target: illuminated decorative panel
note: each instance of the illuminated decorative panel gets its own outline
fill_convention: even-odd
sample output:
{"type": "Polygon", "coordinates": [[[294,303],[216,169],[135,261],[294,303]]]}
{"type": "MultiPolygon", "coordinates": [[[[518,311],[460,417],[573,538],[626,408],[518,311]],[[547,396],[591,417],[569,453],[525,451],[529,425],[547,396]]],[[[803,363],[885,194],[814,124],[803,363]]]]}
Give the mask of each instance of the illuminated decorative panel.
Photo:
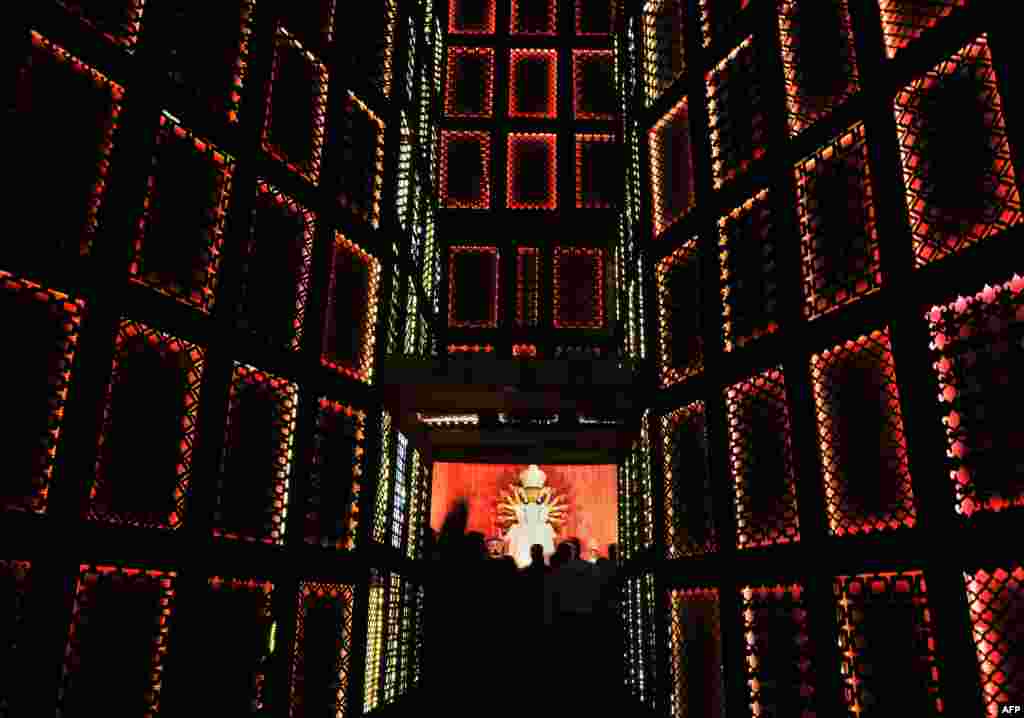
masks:
{"type": "Polygon", "coordinates": [[[540,251],[534,247],[518,247],[516,261],[517,281],[516,304],[516,325],[522,327],[535,327],[539,325],[540,289],[540,251]]]}
{"type": "Polygon", "coordinates": [[[339,203],[376,230],[380,225],[380,206],[383,189],[385,123],[349,90],[344,106],[344,112],[341,119],[342,155],[346,158],[339,178],[341,189],[339,203]]]}
{"type": "Polygon", "coordinates": [[[726,39],[735,29],[738,14],[749,6],[751,0],[699,0],[703,44],[705,48],[710,47],[713,43],[717,45],[726,39]]]}
{"type": "Polygon", "coordinates": [[[380,683],[380,673],[383,650],[384,614],[384,586],[380,577],[375,573],[371,578],[371,583],[369,589],[369,600],[367,642],[365,665],[364,692],[364,713],[373,710],[379,705],[381,696],[380,683]]]}
{"type": "Polygon", "coordinates": [[[392,704],[398,696],[397,689],[399,664],[399,622],[402,605],[401,601],[402,577],[394,573],[388,574],[390,580],[386,597],[386,623],[385,627],[384,686],[383,704],[392,704]]]}
{"type": "Polygon", "coordinates": [[[660,418],[660,430],[663,452],[664,486],[664,514],[666,558],[671,559],[717,552],[719,545],[718,531],[714,517],[714,504],[708,453],[709,447],[708,428],[703,402],[695,402],[660,418]]]}
{"type": "Polygon", "coordinates": [[[275,45],[267,95],[262,137],[262,148],[275,159],[313,184],[319,184],[327,107],[328,77],[327,67],[284,27],[278,26],[275,36],[275,45]]]}
{"type": "Polygon", "coordinates": [[[685,72],[684,37],[684,0],[647,0],[642,11],[643,64],[642,68],[645,105],[649,107],[685,72]]]}
{"type": "Polygon", "coordinates": [[[205,368],[205,351],[193,344],[132,320],[122,320],[117,334],[111,379],[107,387],[104,416],[94,480],[91,487],[88,514],[90,519],[155,528],[177,529],[182,525],[192,474],[201,382],[205,368]],[[139,481],[140,472],[145,474],[145,481],[139,481]]]}
{"type": "Polygon", "coordinates": [[[659,373],[662,388],[671,386],[703,371],[704,346],[703,335],[700,259],[698,255],[697,239],[693,238],[657,264],[656,279],[658,305],[659,373]]]}
{"type": "Polygon", "coordinates": [[[554,249],[552,270],[554,290],[553,303],[553,322],[555,328],[577,328],[598,329],[604,326],[604,265],[605,257],[603,249],[561,246],[554,249]]]}
{"type": "Polygon", "coordinates": [[[575,31],[577,35],[582,36],[604,37],[610,35],[614,32],[617,6],[617,0],[575,0],[575,31]]]}
{"type": "Polygon", "coordinates": [[[834,582],[839,628],[839,644],[842,663],[843,695],[849,716],[867,718],[890,715],[892,705],[897,705],[917,715],[940,715],[944,713],[942,700],[939,694],[939,673],[924,575],[918,571],[837,577],[834,582]]]}
{"type": "Polygon", "coordinates": [[[169,625],[174,597],[175,572],[122,567],[82,564],[78,575],[69,636],[66,644],[62,683],[58,698],[58,713],[72,715],[124,715],[155,716],[159,713],[164,659],[167,652],[169,625]]]}
{"type": "Polygon", "coordinates": [[[916,524],[916,513],[906,453],[906,446],[889,333],[887,328],[839,345],[811,357],[811,370],[816,406],[820,455],[824,474],[824,490],[831,534],[840,536],[910,527],[916,524]]]}
{"type": "Polygon", "coordinates": [[[983,35],[896,94],[894,106],[916,262],[918,266],[955,254],[1021,222],[1021,202],[1014,175],[1003,110],[987,40],[983,35]]]}
{"type": "Polygon", "coordinates": [[[57,0],[58,4],[108,41],[118,45],[130,53],[134,51],[140,31],[146,0],[117,0],[113,2],[98,2],[87,0],[57,0]]]}
{"type": "Polygon", "coordinates": [[[643,551],[649,548],[654,544],[654,521],[655,517],[652,456],[653,458],[653,444],[651,438],[651,425],[650,409],[644,411],[640,423],[640,439],[635,448],[636,454],[636,461],[634,465],[636,473],[635,487],[638,494],[638,500],[637,505],[639,509],[640,547],[643,551]]]}
{"type": "Polygon", "coordinates": [[[18,380],[10,382],[9,399],[18,412],[16,421],[8,422],[3,443],[6,466],[0,488],[0,505],[1,509],[45,513],[59,441],[63,429],[64,409],[77,348],[81,321],[86,307],[84,301],[0,271],[0,314],[4,335],[16,342],[5,355],[5,371],[18,380]]]}
{"type": "Polygon", "coordinates": [[[529,49],[514,49],[510,51],[509,117],[543,119],[555,119],[557,115],[558,56],[557,50],[529,49]]]}
{"type": "Polygon", "coordinates": [[[759,44],[750,36],[706,74],[714,185],[716,189],[748,170],[750,164],[763,156],[767,129],[767,121],[763,106],[765,89],[761,86],[762,71],[758,56],[759,44]]]}
{"type": "Polygon", "coordinates": [[[234,160],[214,146],[195,136],[165,112],[160,117],[160,125],[143,215],[139,220],[130,267],[132,280],[209,313],[213,305],[224,238],[224,229],[234,170],[234,160]]]}
{"type": "Polygon", "coordinates": [[[745,650],[750,702],[753,716],[814,716],[815,681],[812,669],[815,657],[808,624],[808,613],[803,597],[803,587],[799,585],[746,587],[741,590],[745,635],[745,650]]]}
{"type": "Polygon", "coordinates": [[[719,598],[719,590],[712,588],[691,588],[669,590],[670,619],[668,623],[669,665],[670,674],[669,715],[673,718],[686,718],[690,716],[700,716],[710,718],[725,718],[725,695],[719,598]]]}
{"type": "Polygon", "coordinates": [[[373,381],[381,267],[380,261],[336,231],[335,236],[321,359],[322,366],[368,384],[373,381]]]}
{"type": "Polygon", "coordinates": [[[968,0],[878,0],[887,55],[890,59],[894,57],[897,51],[907,46],[952,13],[955,8],[968,6],[968,0]]]}
{"type": "Polygon", "coordinates": [[[738,349],[761,337],[775,332],[778,328],[778,266],[775,225],[767,190],[762,191],[718,221],[720,237],[721,292],[723,311],[723,328],[726,352],[738,349]]]}
{"type": "Polygon", "coordinates": [[[315,229],[315,215],[268,183],[259,182],[250,233],[244,249],[242,286],[236,314],[239,328],[254,332],[275,346],[293,351],[298,351],[302,340],[310,280],[310,267],[315,229]]]}
{"type": "Polygon", "coordinates": [[[441,130],[440,187],[439,205],[446,208],[490,209],[490,189],[491,137],[489,132],[478,132],[441,130]]]}
{"type": "Polygon", "coordinates": [[[805,317],[814,318],[876,291],[881,285],[879,242],[863,124],[859,123],[831,143],[796,165],[797,207],[801,237],[802,279],[805,317]]]}
{"type": "Polygon", "coordinates": [[[298,398],[298,388],[296,384],[246,365],[236,363],[230,388],[225,445],[217,482],[217,494],[214,518],[214,536],[273,544],[282,544],[284,540],[298,398]]]}
{"type": "Polygon", "coordinates": [[[495,247],[465,246],[451,246],[449,250],[449,266],[448,270],[449,290],[448,325],[454,328],[497,328],[499,314],[499,250],[495,247]]]}
{"type": "Polygon", "coordinates": [[[295,635],[290,672],[290,699],[289,718],[330,715],[334,718],[344,718],[350,682],[353,608],[353,586],[343,584],[302,581],[298,591],[295,635]]]}
{"type": "Polygon", "coordinates": [[[449,345],[445,348],[449,354],[472,353],[494,353],[494,345],[449,345]]]}
{"type": "Polygon", "coordinates": [[[18,181],[10,183],[7,196],[10,204],[32,220],[32,241],[6,241],[0,255],[6,260],[43,266],[69,261],[90,253],[98,230],[99,209],[105,193],[115,134],[119,125],[124,89],[62,48],[31,30],[31,46],[18,70],[12,108],[10,137],[28,153],[19,165],[18,181]],[[75,107],[75,112],[68,114],[68,107],[75,107]]]}
{"type": "Polygon", "coordinates": [[[687,101],[685,97],[653,126],[648,135],[649,145],[654,238],[660,238],[667,229],[684,216],[695,204],[692,151],[687,101]]]}
{"type": "Polygon", "coordinates": [[[737,524],[737,547],[741,549],[800,541],[797,509],[796,479],[792,456],[791,431],[782,369],[775,368],[763,372],[728,388],[726,392],[731,473],[735,483],[735,504],[737,524]]]}
{"type": "Polygon", "coordinates": [[[512,347],[512,353],[513,357],[520,357],[537,358],[538,354],[537,346],[530,344],[514,344],[512,347]]]}
{"type": "Polygon", "coordinates": [[[424,482],[425,472],[424,463],[418,450],[414,449],[411,452],[411,458],[409,472],[409,503],[407,536],[405,548],[405,553],[410,560],[417,560],[421,554],[424,523],[424,508],[427,486],[424,482]]]}
{"type": "Polygon", "coordinates": [[[540,133],[509,133],[507,140],[507,207],[514,209],[533,209],[554,210],[558,207],[557,186],[557,135],[540,133]]]}
{"type": "Polygon", "coordinates": [[[1021,704],[1024,700],[1024,665],[1021,648],[1024,644],[1024,567],[1018,562],[992,571],[981,570],[964,574],[973,633],[985,706],[984,715],[993,718],[1006,713],[1006,707],[1021,704]]]}
{"type": "Polygon", "coordinates": [[[779,18],[779,24],[786,91],[789,126],[794,135],[828,114],[836,107],[857,92],[859,85],[852,28],[847,0],[784,0],[779,18]]]}
{"type": "Polygon", "coordinates": [[[360,523],[359,504],[363,486],[363,476],[365,469],[366,413],[337,401],[322,398],[319,402],[318,413],[308,485],[305,490],[304,539],[307,544],[318,545],[324,548],[355,549],[360,523]]]}
{"type": "Polygon", "coordinates": [[[554,36],[557,32],[557,0],[512,0],[510,18],[510,34],[515,35],[543,35],[554,36]]]}
{"type": "Polygon", "coordinates": [[[947,305],[933,307],[928,315],[932,337],[931,347],[933,351],[948,443],[946,465],[956,488],[958,513],[969,516],[975,513],[1024,506],[1024,461],[1021,457],[1024,435],[1020,422],[1013,419],[1019,412],[1024,390],[1024,345],[1021,340],[1024,323],[1024,278],[1016,274],[1002,285],[988,286],[972,297],[961,297],[947,305]]]}
{"type": "Polygon", "coordinates": [[[413,611],[415,607],[415,600],[414,593],[417,587],[410,581],[406,580],[402,584],[401,613],[401,624],[399,640],[398,674],[397,689],[398,696],[403,696],[409,691],[409,681],[413,648],[413,611]]]}
{"type": "Polygon", "coordinates": [[[398,432],[396,443],[396,456],[394,464],[394,489],[391,509],[390,534],[392,547],[401,551],[403,547],[405,525],[409,507],[409,485],[412,472],[409,465],[410,455],[407,438],[402,432],[398,432]]]}
{"type": "Polygon", "coordinates": [[[495,0],[449,0],[449,9],[448,32],[454,34],[494,35],[496,27],[496,5],[495,0]]]}
{"type": "Polygon", "coordinates": [[[375,494],[372,534],[374,541],[380,544],[385,543],[389,515],[388,510],[388,503],[390,496],[393,457],[391,451],[394,438],[392,417],[388,411],[384,410],[381,415],[380,430],[380,450],[378,466],[379,470],[375,494]]]}
{"type": "Polygon", "coordinates": [[[577,120],[587,119],[594,120],[615,120],[618,109],[618,104],[614,76],[614,51],[608,50],[573,49],[572,53],[574,98],[574,115],[577,120]]]}
{"type": "MultiPolygon", "coordinates": [[[[381,0],[359,5],[359,22],[343,21],[334,28],[335,40],[331,51],[334,55],[334,68],[351,70],[347,75],[352,78],[364,78],[384,97],[390,99],[392,95],[394,68],[394,53],[398,16],[397,0],[381,0]]],[[[307,3],[290,3],[287,7],[295,5],[301,7],[307,3]]],[[[344,2],[341,6],[347,10],[349,6],[344,2]]]]}
{"type": "MultiPolygon", "coordinates": [[[[385,344],[383,350],[384,356],[392,356],[401,352],[405,337],[403,324],[405,319],[402,303],[403,277],[401,263],[392,261],[390,296],[385,310],[386,314],[385,344]]],[[[400,256],[397,241],[392,241],[392,257],[400,256]]]]}
{"type": "Polygon", "coordinates": [[[445,114],[450,117],[469,118],[488,118],[493,116],[494,82],[494,48],[449,47],[447,58],[447,83],[445,95],[445,114]]]}
{"type": "Polygon", "coordinates": [[[617,144],[615,134],[577,134],[575,138],[576,208],[610,208],[618,204],[618,195],[620,190],[621,172],[618,167],[621,163],[621,147],[617,144]]]}
{"type": "Polygon", "coordinates": [[[414,634],[413,671],[411,680],[413,688],[419,687],[421,683],[421,679],[423,664],[423,657],[425,642],[425,586],[420,584],[417,588],[415,609],[417,618],[415,636],[414,634]]]}

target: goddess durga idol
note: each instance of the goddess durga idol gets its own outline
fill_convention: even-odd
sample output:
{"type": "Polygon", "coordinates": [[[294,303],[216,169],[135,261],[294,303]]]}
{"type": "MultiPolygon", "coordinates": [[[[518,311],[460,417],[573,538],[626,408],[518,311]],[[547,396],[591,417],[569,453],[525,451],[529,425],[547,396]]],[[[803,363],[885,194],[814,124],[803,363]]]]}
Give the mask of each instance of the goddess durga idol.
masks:
{"type": "Polygon", "coordinates": [[[509,545],[508,552],[521,568],[529,565],[531,545],[538,544],[543,546],[545,561],[555,552],[554,541],[557,527],[564,521],[566,508],[560,497],[554,495],[551,488],[545,486],[546,474],[536,465],[531,465],[520,474],[520,485],[512,485],[509,491],[503,491],[499,504],[499,521],[510,524],[505,535],[509,545]]]}

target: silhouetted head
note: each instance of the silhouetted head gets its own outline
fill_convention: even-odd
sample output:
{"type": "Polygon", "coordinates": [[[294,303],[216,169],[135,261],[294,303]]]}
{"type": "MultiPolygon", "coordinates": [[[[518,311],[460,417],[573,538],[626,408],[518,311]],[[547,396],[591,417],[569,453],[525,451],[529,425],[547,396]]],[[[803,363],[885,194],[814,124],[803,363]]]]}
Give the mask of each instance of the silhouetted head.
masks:
{"type": "Polygon", "coordinates": [[[533,544],[530,549],[531,565],[543,565],[544,559],[543,546],[540,544],[533,544]]]}
{"type": "Polygon", "coordinates": [[[573,559],[580,559],[583,557],[582,546],[580,539],[576,537],[572,537],[567,541],[572,545],[573,549],[573,559]]]}
{"type": "Polygon", "coordinates": [[[617,544],[613,543],[608,546],[608,558],[613,562],[617,563],[618,559],[618,549],[617,544]]]}

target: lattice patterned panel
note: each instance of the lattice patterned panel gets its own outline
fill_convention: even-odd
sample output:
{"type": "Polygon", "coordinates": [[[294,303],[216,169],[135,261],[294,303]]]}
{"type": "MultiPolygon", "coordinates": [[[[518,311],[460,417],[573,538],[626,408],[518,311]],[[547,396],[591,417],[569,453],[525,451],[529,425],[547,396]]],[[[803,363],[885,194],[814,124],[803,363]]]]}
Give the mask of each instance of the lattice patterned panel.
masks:
{"type": "Polygon", "coordinates": [[[540,269],[541,257],[538,248],[532,247],[518,247],[516,256],[517,264],[516,326],[525,327],[535,327],[539,324],[540,292],[540,269]]]}
{"type": "Polygon", "coordinates": [[[394,464],[394,489],[391,508],[391,516],[389,530],[391,546],[401,552],[404,547],[406,520],[409,509],[410,479],[412,472],[410,468],[410,454],[407,437],[402,433],[398,431],[396,441],[396,454],[394,464]]]}
{"type": "Polygon", "coordinates": [[[344,104],[344,110],[341,120],[341,142],[344,168],[339,177],[341,188],[338,199],[340,204],[376,230],[380,225],[380,206],[383,190],[385,124],[369,107],[349,91],[344,104]]]}
{"type": "Polygon", "coordinates": [[[487,35],[494,35],[496,28],[496,5],[495,0],[450,0],[448,4],[448,32],[454,34],[487,35]]]}
{"type": "Polygon", "coordinates": [[[803,587],[799,585],[783,586],[769,586],[745,587],[741,592],[745,634],[745,649],[750,701],[753,715],[768,718],[787,716],[799,716],[806,718],[814,717],[815,681],[812,668],[815,658],[808,625],[808,614],[803,597],[803,587]]]}
{"type": "Polygon", "coordinates": [[[165,112],[160,117],[160,124],[144,208],[135,239],[129,273],[134,281],[209,313],[214,301],[224,236],[224,227],[234,171],[234,159],[214,146],[192,134],[165,112]]]}
{"type": "Polygon", "coordinates": [[[371,576],[369,591],[369,599],[367,641],[364,684],[364,713],[373,710],[379,705],[381,698],[380,674],[383,651],[384,617],[384,602],[386,574],[382,578],[374,571],[371,576]]]}
{"type": "Polygon", "coordinates": [[[642,14],[643,62],[642,68],[645,105],[649,107],[683,74],[686,68],[684,48],[684,0],[648,0],[644,5],[642,14]]]}
{"type": "Polygon", "coordinates": [[[381,267],[379,260],[345,237],[339,232],[335,232],[332,266],[321,358],[321,365],[360,381],[369,383],[373,381],[379,302],[381,267]]]}
{"type": "Polygon", "coordinates": [[[424,525],[424,507],[426,500],[424,480],[425,472],[422,459],[419,451],[414,448],[411,452],[411,458],[409,472],[409,504],[407,538],[405,548],[406,555],[412,560],[417,560],[421,549],[424,525]]]}
{"type": "Polygon", "coordinates": [[[980,37],[896,94],[894,105],[914,248],[918,267],[954,254],[1022,222],[1021,199],[1016,184],[1002,106],[986,36],[980,37]]]}
{"type": "Polygon", "coordinates": [[[824,489],[831,534],[841,536],[911,527],[916,524],[916,512],[907,459],[904,433],[889,332],[885,329],[846,342],[811,357],[811,370],[816,406],[820,455],[824,474],[824,489]]]}
{"type": "Polygon", "coordinates": [[[709,462],[709,443],[707,423],[703,402],[695,402],[660,418],[660,431],[663,450],[664,490],[664,508],[666,559],[715,553],[719,547],[719,537],[714,515],[714,505],[709,462]]]}
{"type": "Polygon", "coordinates": [[[449,292],[448,325],[454,328],[496,328],[499,320],[499,250],[495,247],[465,246],[451,246],[449,250],[449,266],[448,270],[449,292]]]}
{"type": "Polygon", "coordinates": [[[964,575],[985,706],[984,715],[993,718],[1005,713],[1005,707],[1024,703],[1024,656],[1021,649],[1024,644],[1024,567],[1018,562],[992,571],[981,570],[964,575]]]}
{"type": "MultiPolygon", "coordinates": [[[[397,0],[380,0],[359,7],[359,22],[340,22],[335,29],[335,41],[332,51],[336,53],[336,67],[350,69],[349,77],[367,79],[383,97],[391,98],[394,72],[394,50],[398,13],[397,0]]],[[[343,3],[343,12],[348,10],[348,5],[343,3]]],[[[300,7],[307,3],[294,3],[300,7]]]]}
{"type": "Polygon", "coordinates": [[[557,34],[557,0],[512,0],[510,18],[510,34],[518,35],[553,36],[557,34]]]}
{"type": "Polygon", "coordinates": [[[799,541],[800,536],[797,510],[796,479],[792,455],[790,424],[782,369],[774,368],[727,388],[726,396],[728,409],[730,461],[735,487],[735,503],[737,522],[737,545],[740,549],[799,541]]]}
{"type": "Polygon", "coordinates": [[[254,332],[275,346],[297,352],[301,343],[309,291],[310,269],[316,218],[314,213],[266,182],[259,182],[250,235],[244,249],[242,286],[236,314],[239,328],[254,332]]]}
{"type": "Polygon", "coordinates": [[[491,136],[489,132],[478,132],[441,130],[440,185],[439,205],[446,208],[490,209],[490,192],[491,136]]]}
{"type": "Polygon", "coordinates": [[[381,544],[385,543],[388,521],[388,501],[390,497],[390,493],[392,470],[392,448],[394,441],[394,437],[392,417],[388,411],[384,410],[381,416],[380,452],[378,466],[378,478],[375,494],[372,533],[374,541],[381,544]]]}
{"type": "Polygon", "coordinates": [[[412,668],[413,654],[415,648],[413,632],[414,612],[416,607],[415,598],[417,586],[409,580],[403,582],[402,591],[401,628],[399,666],[399,695],[404,695],[408,693],[412,668]]]}
{"type": "Polygon", "coordinates": [[[632,496],[630,492],[630,485],[628,464],[631,458],[627,455],[622,463],[618,465],[616,470],[618,506],[617,537],[622,562],[630,559],[633,553],[631,534],[632,535],[633,514],[631,510],[632,504],[632,496]]]}
{"type": "Polygon", "coordinates": [[[669,227],[684,216],[695,205],[694,176],[687,100],[684,96],[648,133],[654,238],[660,238],[669,227]]]}
{"type": "Polygon", "coordinates": [[[488,118],[493,116],[494,84],[494,48],[449,47],[447,58],[447,76],[445,98],[445,113],[448,117],[465,118],[488,118]]]}
{"type": "Polygon", "coordinates": [[[3,446],[7,465],[0,489],[0,509],[46,513],[48,496],[53,477],[55,460],[63,426],[64,410],[79,338],[80,324],[87,305],[84,301],[0,271],[0,314],[4,335],[17,342],[17,348],[11,348],[5,355],[5,370],[18,380],[11,382],[11,406],[18,408],[18,419],[7,424],[3,446]]]}
{"type": "Polygon", "coordinates": [[[956,488],[958,513],[969,516],[979,511],[999,511],[1007,508],[1024,506],[1024,461],[1021,457],[1024,435],[1020,422],[1015,420],[1024,398],[1024,279],[1016,273],[1011,280],[993,287],[988,286],[972,297],[961,297],[946,306],[932,308],[929,314],[933,349],[948,442],[947,461],[950,476],[956,488]]]}
{"type": "Polygon", "coordinates": [[[293,455],[294,435],[299,390],[296,384],[246,365],[236,363],[230,388],[228,416],[224,450],[217,482],[217,496],[214,517],[214,535],[226,538],[275,544],[283,544],[293,455]]]}
{"type": "Polygon", "coordinates": [[[796,134],[826,115],[858,91],[859,83],[852,27],[847,0],[784,0],[778,22],[780,31],[790,133],[796,134]]]}
{"type": "Polygon", "coordinates": [[[605,37],[614,33],[617,9],[617,0],[575,0],[575,32],[577,36],[600,37],[605,37]]]}
{"type": "Polygon", "coordinates": [[[175,572],[111,566],[82,564],[78,576],[70,632],[65,651],[62,683],[58,698],[58,715],[136,715],[151,718],[159,713],[164,658],[168,647],[169,624],[174,596],[175,572]]]}
{"type": "Polygon", "coordinates": [[[614,77],[614,53],[610,50],[576,49],[572,51],[574,100],[574,117],[578,120],[614,120],[617,114],[618,106],[614,77]]]}
{"type": "Polygon", "coordinates": [[[702,285],[697,243],[697,238],[693,238],[658,263],[656,270],[656,282],[658,295],[659,345],[659,373],[662,387],[672,386],[703,371],[704,351],[701,290],[702,285]]]}
{"type": "Polygon", "coordinates": [[[838,616],[840,653],[842,658],[843,694],[849,716],[868,718],[891,715],[893,705],[916,715],[940,715],[944,713],[939,690],[939,672],[924,576],[919,571],[836,577],[834,585],[838,616]]]}
{"type": "Polygon", "coordinates": [[[286,28],[279,25],[276,32],[271,74],[268,80],[267,97],[262,136],[262,148],[272,157],[313,184],[319,184],[327,107],[327,98],[329,78],[327,67],[286,28]]]}
{"type": "Polygon", "coordinates": [[[750,5],[750,0],[699,0],[699,5],[701,16],[701,24],[703,47],[708,48],[713,44],[717,45],[724,41],[735,28],[738,14],[750,5]]]}
{"type": "Polygon", "coordinates": [[[42,266],[66,262],[90,253],[97,233],[99,212],[106,188],[115,134],[119,125],[124,89],[59,46],[32,30],[30,50],[18,70],[9,137],[14,139],[19,175],[7,191],[10,204],[26,217],[31,217],[33,231],[30,239],[6,242],[2,252],[3,257],[42,266]]]}
{"type": "Polygon", "coordinates": [[[421,680],[424,658],[425,634],[425,588],[422,584],[417,587],[415,609],[417,618],[414,637],[413,662],[411,684],[413,688],[418,688],[421,684],[421,680]]]}
{"type": "Polygon", "coordinates": [[[891,60],[899,50],[916,40],[959,7],[967,7],[969,0],[878,0],[887,55],[891,60]]]}
{"type": "Polygon", "coordinates": [[[713,175],[716,189],[749,169],[750,164],[763,156],[767,133],[767,119],[764,107],[764,96],[762,64],[759,57],[759,41],[750,36],[706,74],[708,105],[709,109],[713,175]]]}
{"type": "Polygon", "coordinates": [[[400,633],[400,622],[402,610],[402,590],[404,581],[401,576],[395,573],[390,573],[388,589],[386,595],[385,653],[384,658],[384,677],[383,704],[393,704],[398,696],[400,633]]]}
{"type": "Polygon", "coordinates": [[[531,209],[554,210],[558,207],[557,184],[558,165],[557,160],[557,135],[542,133],[510,133],[507,138],[507,207],[514,209],[531,209]]]}
{"type": "Polygon", "coordinates": [[[140,32],[145,6],[145,0],[119,0],[101,3],[87,0],[57,0],[57,4],[108,41],[119,46],[128,52],[133,54],[140,32]]]}
{"type": "Polygon", "coordinates": [[[306,543],[334,549],[353,549],[356,545],[360,520],[359,507],[365,469],[366,412],[324,397],[320,402],[308,486],[305,492],[304,539],[306,543]]]}
{"type": "Polygon", "coordinates": [[[509,79],[509,117],[541,119],[555,119],[557,115],[558,73],[558,54],[557,50],[532,49],[514,49],[510,51],[509,79]]]}
{"type": "Polygon", "coordinates": [[[713,718],[725,718],[724,668],[722,654],[719,591],[712,588],[694,588],[690,589],[675,589],[668,592],[670,611],[668,624],[669,662],[669,715],[673,718],[687,718],[692,715],[713,718]]]}
{"type": "Polygon", "coordinates": [[[289,718],[330,715],[334,718],[344,718],[350,681],[353,608],[353,590],[351,585],[302,581],[297,596],[296,630],[290,672],[290,699],[289,718]]]}
{"type": "Polygon", "coordinates": [[[619,167],[621,163],[621,148],[617,143],[615,134],[579,134],[575,136],[576,208],[611,208],[617,205],[622,176],[619,167]]]}
{"type": "Polygon", "coordinates": [[[554,249],[552,270],[554,287],[553,304],[553,324],[555,328],[583,328],[598,329],[604,326],[604,272],[605,254],[603,249],[561,246],[554,249]]]}
{"type": "Polygon", "coordinates": [[[801,239],[802,277],[805,317],[814,318],[876,291],[881,285],[879,242],[863,124],[859,123],[827,146],[795,166],[801,239]]]}
{"type": "Polygon", "coordinates": [[[89,519],[155,528],[178,529],[183,522],[192,474],[201,381],[205,367],[205,351],[196,345],[132,320],[122,320],[117,336],[111,379],[106,392],[104,419],[88,510],[89,519]],[[145,475],[145,481],[139,481],[140,469],[145,475]]]}
{"type": "Polygon", "coordinates": [[[640,549],[645,550],[651,547],[654,542],[654,518],[655,512],[653,482],[653,444],[651,438],[651,418],[649,409],[643,413],[640,424],[640,439],[636,445],[636,460],[634,467],[636,474],[635,489],[637,493],[637,503],[639,519],[640,549]]]}
{"type": "Polygon", "coordinates": [[[723,330],[726,352],[740,349],[759,338],[774,333],[778,328],[778,266],[775,224],[767,189],[762,191],[718,221],[720,237],[721,292],[723,309],[723,330]]]}

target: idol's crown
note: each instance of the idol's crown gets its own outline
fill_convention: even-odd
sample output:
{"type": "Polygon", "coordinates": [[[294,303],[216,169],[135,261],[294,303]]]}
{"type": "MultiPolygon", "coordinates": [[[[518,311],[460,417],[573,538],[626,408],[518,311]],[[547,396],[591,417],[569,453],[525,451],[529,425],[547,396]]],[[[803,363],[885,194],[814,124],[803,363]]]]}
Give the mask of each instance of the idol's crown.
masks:
{"type": "Polygon", "coordinates": [[[545,483],[546,477],[545,473],[539,469],[538,465],[531,465],[520,474],[521,485],[526,488],[533,488],[538,489],[543,487],[545,483]]]}

